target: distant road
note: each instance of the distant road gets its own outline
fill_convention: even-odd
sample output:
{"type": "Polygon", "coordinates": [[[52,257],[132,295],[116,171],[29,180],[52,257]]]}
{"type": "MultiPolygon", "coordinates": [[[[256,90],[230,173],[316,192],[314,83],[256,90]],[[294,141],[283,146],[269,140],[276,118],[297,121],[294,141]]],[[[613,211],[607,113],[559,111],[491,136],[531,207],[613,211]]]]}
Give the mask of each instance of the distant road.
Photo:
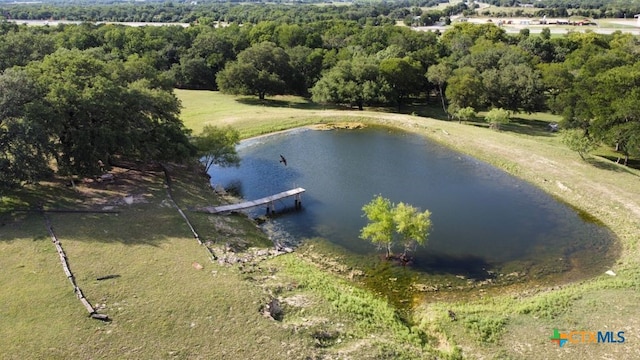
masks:
{"type": "MultiPolygon", "coordinates": [[[[640,29],[618,28],[602,28],[591,26],[589,26],[566,28],[549,26],[551,34],[566,34],[570,32],[582,32],[591,31],[600,34],[611,34],[617,31],[624,33],[629,33],[633,35],[640,36],[640,29]]],[[[537,34],[541,33],[543,26],[521,26],[508,25],[501,27],[505,29],[506,33],[513,34],[517,34],[523,29],[528,28],[531,34],[537,34]]],[[[437,31],[443,32],[451,27],[441,26],[431,26],[427,27],[414,27],[413,29],[420,31],[437,31]]]]}
{"type": "MultiPolygon", "coordinates": [[[[512,20],[512,24],[508,24],[502,25],[506,32],[512,34],[517,34],[523,29],[528,28],[531,34],[539,34],[545,27],[549,28],[552,34],[566,34],[569,32],[579,32],[592,31],[599,34],[611,34],[616,31],[620,31],[624,33],[629,33],[633,35],[640,36],[640,26],[636,20],[627,20],[611,21],[609,22],[623,27],[589,26],[568,26],[546,25],[519,25],[520,19],[497,19],[491,19],[494,24],[501,20],[512,20]]],[[[25,24],[31,26],[56,26],[60,24],[80,24],[84,22],[80,21],[56,20],[6,20],[19,24],[25,24]]],[[[145,26],[175,26],[188,27],[191,25],[187,23],[142,22],[116,22],[98,21],[92,23],[99,24],[116,24],[136,27],[145,26]]],[[[427,26],[425,27],[411,27],[415,30],[420,31],[437,31],[444,32],[452,26],[427,26]]],[[[467,21],[474,23],[487,23],[489,18],[471,18],[467,21]]]]}
{"type": "MultiPolygon", "coordinates": [[[[566,34],[570,32],[582,32],[591,31],[600,34],[611,34],[617,31],[624,33],[629,33],[633,35],[640,36],[640,23],[635,20],[625,20],[621,19],[617,21],[612,20],[606,22],[617,26],[615,27],[604,25],[569,26],[565,25],[536,25],[532,24],[526,25],[519,25],[520,21],[529,21],[532,19],[508,18],[469,18],[468,22],[479,24],[489,22],[488,20],[496,24],[501,20],[506,21],[511,20],[513,24],[505,24],[501,26],[508,33],[513,34],[517,34],[523,29],[529,29],[531,34],[539,34],[545,27],[550,29],[551,34],[566,34]]],[[[425,27],[414,27],[413,29],[420,31],[438,31],[443,32],[450,28],[450,26],[429,26],[425,27]]]]}

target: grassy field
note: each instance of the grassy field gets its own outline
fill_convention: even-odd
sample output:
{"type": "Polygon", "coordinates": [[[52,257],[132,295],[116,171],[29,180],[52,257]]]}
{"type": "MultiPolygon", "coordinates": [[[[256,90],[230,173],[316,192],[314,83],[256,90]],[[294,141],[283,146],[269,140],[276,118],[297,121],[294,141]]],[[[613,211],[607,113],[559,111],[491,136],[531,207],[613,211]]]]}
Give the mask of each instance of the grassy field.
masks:
{"type": "Polygon", "coordinates": [[[296,97],[279,97],[275,99],[267,99],[263,101],[249,97],[239,99],[233,96],[212,92],[194,92],[187,90],[176,90],[177,95],[181,100],[184,108],[182,119],[187,127],[193,130],[197,135],[205,125],[216,125],[220,126],[231,125],[239,129],[242,137],[246,138],[285,129],[311,124],[315,122],[315,117],[321,113],[322,107],[305,101],[296,97]],[[304,110],[305,118],[299,118],[300,110],[304,110]]]}
{"type": "MultiPolygon", "coordinates": [[[[0,269],[0,359],[70,358],[275,359],[412,359],[433,358],[568,359],[599,358],[633,359],[640,357],[640,331],[638,241],[640,237],[640,173],[593,156],[587,163],[561,145],[557,136],[544,130],[547,123],[558,119],[544,114],[521,116],[500,132],[490,130],[481,122],[461,124],[412,115],[320,107],[297,98],[285,97],[260,101],[210,92],[176,91],[184,106],[183,120],[196,133],[206,124],[235,126],[244,138],[316,123],[356,122],[394,126],[419,133],[500,167],[599,219],[616,233],[620,240],[620,257],[611,269],[618,274],[552,286],[510,287],[497,296],[487,296],[478,289],[449,302],[415,298],[415,312],[403,319],[391,305],[349,280],[357,270],[344,265],[339,258],[315,247],[259,262],[227,266],[211,260],[206,249],[195,240],[167,196],[161,172],[117,170],[114,183],[80,184],[75,191],[58,182],[0,197],[0,269]],[[12,207],[25,207],[38,203],[49,209],[113,209],[119,214],[50,213],[51,222],[67,253],[71,268],[86,297],[113,321],[105,323],[90,319],[66,279],[40,213],[5,211],[12,207]],[[625,331],[625,344],[572,344],[559,348],[548,340],[554,330],[625,331]],[[258,311],[273,297],[280,299],[285,315],[281,322],[268,319],[258,311]],[[457,321],[451,321],[447,311],[456,312],[457,321]],[[96,279],[108,275],[119,275],[106,281],[96,279]]],[[[270,243],[252,222],[240,216],[222,217],[185,211],[204,240],[219,254],[229,247],[245,249],[270,243]]],[[[226,201],[212,192],[197,170],[179,167],[171,168],[174,197],[185,210],[226,201]]],[[[407,108],[413,114],[438,114],[430,108],[407,108]]]]}

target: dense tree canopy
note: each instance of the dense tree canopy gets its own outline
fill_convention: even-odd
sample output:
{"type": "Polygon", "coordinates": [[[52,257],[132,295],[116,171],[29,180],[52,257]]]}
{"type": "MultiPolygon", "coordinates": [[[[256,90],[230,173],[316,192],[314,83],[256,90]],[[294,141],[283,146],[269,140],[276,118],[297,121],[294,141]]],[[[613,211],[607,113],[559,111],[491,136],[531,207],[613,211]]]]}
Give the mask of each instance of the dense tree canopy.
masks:
{"type": "Polygon", "coordinates": [[[24,69],[17,68],[6,70],[0,78],[0,97],[3,109],[0,115],[0,150],[4,185],[38,180],[39,176],[54,168],[62,175],[92,176],[100,174],[113,158],[120,157],[148,161],[174,160],[178,161],[195,155],[195,150],[188,140],[187,132],[178,117],[180,104],[172,92],[153,85],[155,79],[137,78],[128,80],[127,69],[121,61],[105,60],[108,56],[98,48],[85,51],[61,49],[39,61],[32,62],[24,69]],[[53,168],[49,159],[55,160],[53,168]]]}
{"type": "Polygon", "coordinates": [[[390,58],[382,61],[379,66],[381,75],[388,85],[390,91],[389,96],[392,101],[396,103],[399,110],[406,99],[413,95],[419,94],[423,88],[426,80],[423,75],[424,70],[419,63],[408,58],[390,58]]]}
{"type": "Polygon", "coordinates": [[[0,75],[0,189],[19,185],[23,182],[37,182],[49,173],[48,159],[51,153],[51,145],[48,140],[46,126],[37,120],[40,116],[45,114],[45,107],[32,79],[23,70],[11,69],[0,75]]]}
{"type": "Polygon", "coordinates": [[[389,92],[387,84],[380,77],[380,71],[376,60],[370,57],[356,57],[350,60],[342,60],[335,66],[325,73],[322,77],[311,90],[313,100],[322,103],[345,104],[358,107],[361,111],[364,105],[368,105],[380,102],[385,93],[389,92]]]}
{"type": "Polygon", "coordinates": [[[149,160],[176,160],[190,155],[192,151],[179,118],[179,103],[172,93],[150,86],[150,81],[143,79],[127,82],[119,75],[125,70],[121,63],[101,60],[102,53],[98,51],[86,51],[61,49],[38,63],[31,64],[27,70],[37,80],[48,109],[46,121],[55,149],[56,164],[61,172],[76,175],[94,175],[99,172],[99,160],[106,164],[113,155],[127,155],[149,160]]]}
{"type": "MultiPolygon", "coordinates": [[[[462,109],[480,112],[496,108],[517,112],[551,111],[563,115],[562,128],[577,128],[590,141],[605,144],[619,152],[621,160],[638,154],[638,65],[640,57],[639,38],[618,32],[610,35],[576,32],[552,38],[549,33],[510,35],[494,24],[459,23],[444,33],[419,32],[386,20],[426,15],[420,8],[401,10],[396,5],[384,4],[347,7],[264,6],[222,4],[209,11],[184,11],[192,26],[131,27],[111,24],[71,24],[35,27],[0,22],[0,62],[2,101],[0,139],[4,182],[35,181],[48,173],[49,165],[20,169],[15,164],[50,164],[53,158],[57,172],[84,176],[97,172],[98,163],[120,155],[142,159],[176,159],[195,153],[178,118],[179,106],[171,88],[206,89],[264,97],[277,94],[295,94],[311,97],[314,101],[362,108],[375,105],[390,106],[437,100],[444,112],[462,120],[462,109]],[[229,26],[219,26],[218,21],[227,21],[229,26]]],[[[85,14],[85,10],[68,8],[58,14],[85,14]]],[[[158,20],[170,13],[156,13],[158,20]]]]}
{"type": "Polygon", "coordinates": [[[251,95],[255,95],[262,99],[267,95],[284,94],[288,92],[290,87],[292,71],[290,67],[288,54],[281,48],[275,44],[267,41],[254,45],[240,53],[236,62],[228,63],[224,70],[217,74],[217,84],[221,91],[232,94],[251,95]]]}

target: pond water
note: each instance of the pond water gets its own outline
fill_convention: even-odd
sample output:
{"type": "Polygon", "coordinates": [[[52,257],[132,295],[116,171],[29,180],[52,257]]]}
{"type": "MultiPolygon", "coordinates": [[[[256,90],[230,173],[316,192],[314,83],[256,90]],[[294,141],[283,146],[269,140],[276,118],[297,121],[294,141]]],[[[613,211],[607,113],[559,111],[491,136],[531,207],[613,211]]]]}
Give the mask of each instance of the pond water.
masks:
{"type": "MultiPolygon", "coordinates": [[[[242,160],[239,168],[211,168],[212,185],[235,189],[247,201],[299,187],[307,189],[302,196],[302,211],[293,212],[294,200],[289,198],[276,203],[276,209],[286,214],[269,219],[266,226],[277,240],[292,243],[301,242],[308,238],[320,237],[344,248],[345,252],[360,255],[381,253],[374,246],[359,238],[359,231],[366,223],[361,207],[379,194],[395,203],[404,202],[431,212],[432,228],[426,246],[417,249],[412,267],[420,272],[462,274],[473,276],[514,263],[530,272],[542,272],[535,267],[544,264],[550,268],[545,272],[561,272],[573,270],[578,264],[593,271],[604,271],[608,263],[602,263],[613,241],[611,232],[598,224],[586,221],[579,213],[535,187],[477,159],[452,151],[421,136],[387,128],[369,128],[358,130],[319,131],[300,129],[245,141],[237,148],[242,160]],[[280,153],[287,159],[287,166],[280,162],[280,153]]],[[[252,216],[264,215],[265,208],[252,210],[252,216]]]]}

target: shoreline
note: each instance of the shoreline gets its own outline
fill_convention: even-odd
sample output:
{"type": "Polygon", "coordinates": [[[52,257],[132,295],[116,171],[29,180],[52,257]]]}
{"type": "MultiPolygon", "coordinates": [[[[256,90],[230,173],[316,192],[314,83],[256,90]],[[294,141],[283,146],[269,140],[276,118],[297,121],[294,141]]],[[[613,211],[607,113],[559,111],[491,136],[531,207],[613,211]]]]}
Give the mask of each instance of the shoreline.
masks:
{"type": "MultiPolygon", "coordinates": [[[[584,213],[598,221],[615,235],[615,239],[610,251],[615,251],[613,269],[621,265],[628,265],[632,263],[628,252],[633,246],[631,236],[625,231],[620,231],[619,223],[598,211],[593,211],[595,200],[605,200],[600,196],[591,196],[590,201],[579,202],[575,200],[589,198],[575,192],[579,190],[564,184],[569,181],[559,179],[554,181],[538,176],[536,168],[531,166],[525,161],[513,162],[511,158],[498,154],[494,151],[487,151],[476,144],[460,144],[460,139],[455,140],[456,130],[468,128],[472,126],[447,121],[400,114],[360,113],[352,114],[342,113],[342,119],[333,122],[332,116],[328,115],[312,124],[278,131],[247,138],[242,140],[256,139],[267,136],[289,132],[298,129],[326,130],[339,129],[358,129],[369,125],[386,126],[416,134],[427,138],[451,149],[485,162],[535,186],[551,196],[571,207],[576,211],[584,213]],[[351,128],[350,124],[357,124],[351,128]]],[[[501,136],[514,136],[505,132],[496,132],[487,130],[488,137],[501,136]]],[[[611,218],[620,218],[619,207],[617,213],[611,218]]],[[[531,152],[535,156],[541,156],[539,153],[531,152]]],[[[564,149],[567,153],[571,150],[564,149]]],[[[640,235],[639,231],[635,232],[640,235]]]]}

